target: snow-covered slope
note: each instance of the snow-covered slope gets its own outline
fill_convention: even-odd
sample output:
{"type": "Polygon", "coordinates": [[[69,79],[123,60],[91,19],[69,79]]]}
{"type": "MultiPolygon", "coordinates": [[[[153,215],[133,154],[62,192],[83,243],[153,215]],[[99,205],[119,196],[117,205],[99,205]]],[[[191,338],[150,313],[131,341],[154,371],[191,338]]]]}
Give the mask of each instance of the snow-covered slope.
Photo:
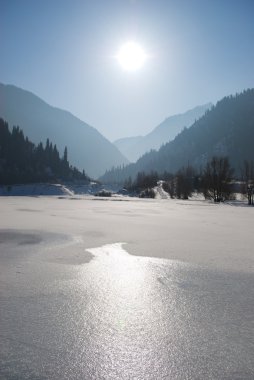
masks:
{"type": "Polygon", "coordinates": [[[0,186],[0,196],[28,196],[51,195],[67,195],[71,196],[75,194],[69,189],[65,186],[60,184],[47,184],[37,183],[35,184],[21,184],[9,186],[0,186]]]}

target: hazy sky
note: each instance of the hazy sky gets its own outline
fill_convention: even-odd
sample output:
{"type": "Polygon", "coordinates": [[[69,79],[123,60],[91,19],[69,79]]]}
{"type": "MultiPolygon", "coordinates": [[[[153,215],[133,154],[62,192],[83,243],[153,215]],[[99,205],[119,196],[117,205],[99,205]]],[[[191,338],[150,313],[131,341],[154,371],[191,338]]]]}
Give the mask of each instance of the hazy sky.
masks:
{"type": "Polygon", "coordinates": [[[254,0],[76,0],[0,0],[0,83],[13,84],[33,92],[50,104],[68,110],[100,131],[103,135],[111,140],[121,137],[144,134],[149,132],[168,116],[210,101],[215,102],[225,95],[232,94],[254,86],[254,0]],[[114,57],[123,43],[130,40],[136,40],[150,56],[143,68],[135,72],[125,72],[114,57]]]}

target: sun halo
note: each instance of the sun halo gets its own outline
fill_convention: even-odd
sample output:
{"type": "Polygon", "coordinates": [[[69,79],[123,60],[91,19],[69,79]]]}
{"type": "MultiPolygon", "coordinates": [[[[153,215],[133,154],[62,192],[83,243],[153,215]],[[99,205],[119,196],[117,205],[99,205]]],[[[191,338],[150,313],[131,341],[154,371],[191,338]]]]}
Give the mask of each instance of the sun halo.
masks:
{"type": "Polygon", "coordinates": [[[144,65],[145,62],[147,58],[147,56],[145,52],[141,46],[138,43],[130,41],[121,46],[116,56],[118,62],[123,69],[127,71],[135,71],[141,69],[144,65]]]}

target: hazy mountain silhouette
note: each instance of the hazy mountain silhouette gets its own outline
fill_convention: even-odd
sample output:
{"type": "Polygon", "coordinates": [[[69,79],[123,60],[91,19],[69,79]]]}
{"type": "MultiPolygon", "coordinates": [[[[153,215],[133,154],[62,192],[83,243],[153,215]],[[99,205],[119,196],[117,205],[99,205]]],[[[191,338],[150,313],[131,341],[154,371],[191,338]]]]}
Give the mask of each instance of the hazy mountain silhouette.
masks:
{"type": "Polygon", "coordinates": [[[152,131],[145,136],[140,136],[127,138],[123,138],[115,141],[114,143],[121,152],[132,162],[134,162],[145,153],[150,151],[152,149],[158,150],[162,145],[168,142],[173,140],[185,127],[189,127],[198,119],[210,108],[212,107],[212,102],[204,105],[198,106],[182,114],[175,115],[167,118],[152,131]]]}
{"type": "Polygon", "coordinates": [[[0,116],[9,123],[10,127],[15,126],[19,126],[32,142],[37,144],[42,141],[44,144],[47,138],[59,147],[61,155],[67,145],[70,163],[81,170],[85,169],[86,173],[93,178],[96,178],[114,166],[128,163],[128,161],[119,151],[114,145],[105,138],[95,129],[68,112],[51,106],[30,92],[24,90],[11,85],[0,84],[0,116]]]}
{"type": "Polygon", "coordinates": [[[133,179],[139,171],[148,172],[154,170],[160,173],[167,171],[173,173],[184,166],[192,165],[197,168],[204,166],[209,159],[214,155],[221,156],[228,156],[231,163],[238,174],[245,160],[254,160],[254,89],[249,89],[237,95],[226,97],[221,100],[207,112],[189,128],[182,131],[173,141],[168,143],[161,147],[159,151],[153,151],[142,156],[135,164],[131,164],[122,169],[118,168],[105,173],[101,180],[112,182],[120,182],[126,180],[130,175],[133,179]]]}

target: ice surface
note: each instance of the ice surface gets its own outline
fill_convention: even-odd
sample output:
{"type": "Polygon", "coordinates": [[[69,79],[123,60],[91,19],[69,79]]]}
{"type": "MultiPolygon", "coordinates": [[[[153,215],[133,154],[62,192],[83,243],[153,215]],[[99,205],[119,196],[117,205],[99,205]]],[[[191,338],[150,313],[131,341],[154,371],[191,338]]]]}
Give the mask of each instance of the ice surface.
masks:
{"type": "Polygon", "coordinates": [[[1,218],[0,223],[0,379],[84,379],[88,380],[113,379],[197,379],[254,379],[253,355],[254,341],[253,337],[254,289],[253,266],[253,208],[211,203],[198,200],[193,201],[112,199],[97,201],[90,198],[2,197],[0,201],[1,218]]]}

